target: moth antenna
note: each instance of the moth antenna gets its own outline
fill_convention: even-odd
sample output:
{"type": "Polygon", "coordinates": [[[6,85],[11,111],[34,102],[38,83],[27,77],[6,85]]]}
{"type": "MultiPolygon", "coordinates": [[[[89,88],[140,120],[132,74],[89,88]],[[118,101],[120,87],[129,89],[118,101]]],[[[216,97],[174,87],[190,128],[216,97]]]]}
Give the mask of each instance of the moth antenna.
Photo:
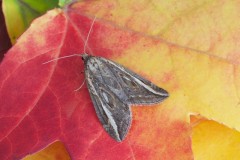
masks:
{"type": "Polygon", "coordinates": [[[86,48],[89,37],[91,32],[96,19],[96,16],[95,16],[92,22],[87,36],[84,46],[84,53],[86,53],[86,48]]]}
{"type": "Polygon", "coordinates": [[[80,87],[74,90],[75,91],[77,91],[81,89],[85,83],[86,78],[85,80],[84,78],[84,80],[80,87]]]}
{"type": "Polygon", "coordinates": [[[71,55],[65,56],[53,59],[43,63],[44,64],[46,64],[51,62],[56,61],[60,59],[63,59],[71,57],[78,56],[82,57],[82,55],[78,54],[73,54],[71,55]]]}
{"type": "MultiPolygon", "coordinates": [[[[86,53],[86,48],[89,37],[91,32],[96,19],[96,16],[95,16],[92,22],[87,36],[84,46],[84,53],[86,53]]],[[[68,58],[71,57],[78,56],[82,57],[82,55],[78,54],[74,54],[66,56],[65,56],[53,59],[43,63],[44,64],[45,64],[55,61],[62,59],[68,58]]]]}

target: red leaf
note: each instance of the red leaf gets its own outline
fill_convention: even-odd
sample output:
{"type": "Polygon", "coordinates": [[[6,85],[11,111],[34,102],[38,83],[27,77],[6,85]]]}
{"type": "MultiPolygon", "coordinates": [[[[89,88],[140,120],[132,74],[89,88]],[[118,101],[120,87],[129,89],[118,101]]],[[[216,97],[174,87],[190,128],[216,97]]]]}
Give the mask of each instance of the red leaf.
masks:
{"type": "MultiPolygon", "coordinates": [[[[80,57],[70,58],[46,64],[43,63],[55,58],[72,54],[83,53],[83,46],[93,18],[89,18],[83,15],[80,11],[67,9],[65,13],[58,10],[52,11],[35,21],[24,35],[22,35],[16,45],[9,51],[0,67],[0,155],[1,159],[19,159],[30,153],[33,153],[58,140],[64,143],[73,159],[135,159],[151,159],[155,158],[172,159],[192,159],[191,144],[189,134],[189,127],[183,121],[170,119],[169,117],[165,116],[166,110],[159,106],[149,107],[137,107],[133,109],[133,121],[132,128],[125,142],[119,143],[110,138],[101,125],[94,110],[86,85],[77,92],[73,91],[80,86],[84,81],[83,68],[83,63],[80,57]],[[157,119],[152,118],[156,114],[162,117],[157,119]]],[[[101,20],[97,20],[94,25],[88,44],[88,53],[107,58],[119,57],[134,44],[136,44],[147,39],[139,35],[122,30],[110,24],[101,22],[101,20]]],[[[150,40],[156,45],[161,42],[154,40],[150,40]]]]}

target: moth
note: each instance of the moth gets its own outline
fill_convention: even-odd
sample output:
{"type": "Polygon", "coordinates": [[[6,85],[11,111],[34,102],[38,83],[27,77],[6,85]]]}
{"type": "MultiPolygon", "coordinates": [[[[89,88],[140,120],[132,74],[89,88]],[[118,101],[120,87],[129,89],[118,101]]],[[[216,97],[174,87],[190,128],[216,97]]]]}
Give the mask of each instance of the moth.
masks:
{"type": "MultiPolygon", "coordinates": [[[[133,105],[150,105],[158,103],[166,99],[169,95],[167,91],[155,85],[149,81],[140,76],[119,64],[107,59],[100,57],[89,55],[85,52],[85,50],[89,35],[92,29],[95,19],[94,19],[90,28],[85,44],[84,49],[84,53],[80,55],[84,63],[85,80],[86,80],[89,93],[95,109],[97,116],[107,133],[114,139],[119,142],[123,141],[127,134],[130,128],[132,120],[132,114],[130,106],[133,105]]],[[[70,57],[71,56],[66,56],[58,58],[58,59],[70,57]]],[[[80,56],[79,55],[70,55],[73,56],[80,56]]]]}
{"type": "Polygon", "coordinates": [[[168,97],[168,93],[163,89],[158,87],[152,83],[126,68],[114,62],[104,58],[83,54],[82,58],[84,62],[85,70],[85,76],[89,92],[96,112],[98,117],[104,128],[112,138],[113,138],[117,141],[122,141],[126,136],[130,128],[132,119],[132,115],[130,106],[135,104],[136,105],[146,105],[159,103],[168,97]]]}

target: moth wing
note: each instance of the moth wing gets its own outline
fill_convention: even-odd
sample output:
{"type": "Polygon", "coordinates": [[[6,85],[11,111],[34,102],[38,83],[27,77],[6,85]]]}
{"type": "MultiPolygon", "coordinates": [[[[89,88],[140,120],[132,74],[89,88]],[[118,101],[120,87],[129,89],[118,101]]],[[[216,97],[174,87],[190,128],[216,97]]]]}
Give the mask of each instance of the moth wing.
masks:
{"type": "Polygon", "coordinates": [[[145,79],[135,73],[124,67],[112,61],[108,60],[104,58],[100,58],[101,60],[105,62],[106,66],[110,69],[112,73],[118,81],[119,85],[125,93],[126,97],[122,98],[122,96],[118,97],[121,99],[125,99],[127,96],[127,100],[129,104],[141,104],[146,105],[151,104],[155,104],[160,102],[167,98],[169,95],[167,91],[157,86],[148,80],[145,79]]]}
{"type": "Polygon", "coordinates": [[[118,141],[122,141],[126,136],[130,127],[132,119],[131,110],[129,106],[129,104],[123,102],[115,93],[110,90],[109,89],[106,84],[103,83],[98,77],[102,75],[94,74],[93,75],[91,64],[92,66],[92,63],[88,63],[89,67],[85,72],[86,79],[89,92],[96,112],[98,117],[104,128],[108,133],[111,137],[118,141]]]}

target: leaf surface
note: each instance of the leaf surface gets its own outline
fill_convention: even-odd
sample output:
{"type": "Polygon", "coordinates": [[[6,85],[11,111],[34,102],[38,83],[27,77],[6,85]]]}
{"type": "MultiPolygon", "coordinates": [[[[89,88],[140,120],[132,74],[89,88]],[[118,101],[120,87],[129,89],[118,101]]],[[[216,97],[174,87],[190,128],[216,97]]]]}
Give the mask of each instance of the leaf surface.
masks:
{"type": "Polygon", "coordinates": [[[229,128],[225,126],[211,120],[204,119],[202,118],[192,117],[191,119],[191,123],[193,126],[193,133],[192,138],[193,146],[192,146],[194,154],[194,159],[199,160],[210,160],[214,159],[223,160],[229,159],[234,160],[238,160],[240,156],[239,150],[238,150],[240,146],[240,133],[237,131],[229,128]]]}
{"type": "Polygon", "coordinates": [[[161,26],[159,22],[155,22],[154,18],[159,18],[158,14],[150,18],[146,15],[155,15],[150,12],[151,4],[139,6],[127,3],[121,7],[113,2],[103,1],[102,5],[97,1],[92,1],[88,3],[83,2],[75,4],[63,10],[56,9],[48,13],[34,22],[26,33],[21,37],[16,45],[9,51],[0,67],[0,96],[1,132],[0,155],[7,159],[23,157],[29,153],[33,153],[58,140],[62,141],[66,147],[72,159],[122,159],[185,159],[193,159],[191,144],[191,128],[189,114],[200,114],[206,118],[215,120],[239,131],[239,84],[239,67],[238,62],[230,57],[219,54],[204,52],[200,48],[195,49],[190,38],[186,40],[190,47],[186,47],[181,42],[175,40],[185,36],[175,35],[177,39],[169,39],[160,34],[153,37],[154,33],[149,32],[148,26],[139,30],[132,27],[142,26],[144,21],[149,22],[149,26],[156,27],[161,26]],[[91,22],[96,15],[97,18],[88,42],[87,52],[93,55],[108,58],[130,69],[168,91],[171,95],[168,99],[159,105],[151,106],[132,106],[133,116],[133,122],[126,140],[122,143],[118,143],[111,139],[103,129],[97,118],[88,93],[86,86],[77,92],[73,91],[80,86],[84,80],[83,70],[83,63],[80,57],[65,59],[43,65],[43,63],[52,59],[78,53],[83,53],[83,46],[87,36],[91,22]],[[127,12],[128,8],[140,10],[133,17],[127,12]],[[145,7],[147,10],[143,17],[145,7]],[[138,18],[142,16],[142,22],[138,18]],[[114,17],[119,17],[117,21],[114,17]]]}
{"type": "Polygon", "coordinates": [[[131,1],[124,0],[119,2],[119,1],[100,0],[102,1],[92,1],[88,3],[79,3],[80,8],[89,14],[95,13],[99,15],[103,18],[118,24],[119,25],[141,33],[159,38],[167,43],[188,49],[190,51],[196,51],[200,54],[204,54],[215,57],[215,56],[230,61],[235,64],[240,62],[239,53],[240,47],[239,34],[240,30],[239,1],[235,0],[229,1],[226,0],[222,1],[210,1],[208,0],[192,1],[185,0],[176,2],[175,0],[160,0],[150,2],[146,0],[140,1],[135,0],[131,1]]]}

